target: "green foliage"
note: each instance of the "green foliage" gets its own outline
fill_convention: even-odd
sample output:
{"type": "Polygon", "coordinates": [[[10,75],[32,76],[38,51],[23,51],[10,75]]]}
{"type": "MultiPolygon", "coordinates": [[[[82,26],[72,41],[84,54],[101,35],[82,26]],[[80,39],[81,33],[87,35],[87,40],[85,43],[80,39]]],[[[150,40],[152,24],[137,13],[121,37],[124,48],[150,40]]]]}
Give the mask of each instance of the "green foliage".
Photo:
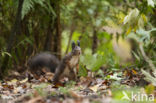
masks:
{"type": "Polygon", "coordinates": [[[79,74],[77,75],[81,76],[86,77],[88,73],[87,74],[87,70],[83,64],[79,64],[80,68],[79,66],[80,70],[79,68],[79,74]]]}
{"type": "Polygon", "coordinates": [[[93,55],[89,54],[85,54],[87,55],[81,57],[81,63],[83,63],[83,65],[86,65],[87,69],[94,71],[97,71],[105,62],[104,58],[105,59],[103,56],[95,54],[93,55]]]}
{"type": "MultiPolygon", "coordinates": [[[[150,82],[155,86],[156,86],[156,78],[154,77],[149,73],[143,70],[142,69],[142,73],[146,76],[145,79],[150,82]]],[[[154,72],[153,72],[154,76],[156,73],[154,72]]]]}
{"type": "MultiPolygon", "coordinates": [[[[25,15],[33,8],[34,2],[31,0],[24,0],[23,6],[22,9],[22,17],[23,19],[25,15]]],[[[41,0],[39,0],[39,1],[40,1],[41,0]]]]}
{"type": "Polygon", "coordinates": [[[5,39],[2,37],[0,37],[0,47],[3,47],[5,44],[5,39]]]}
{"type": "Polygon", "coordinates": [[[24,40],[22,40],[17,44],[15,48],[21,45],[25,45],[28,44],[33,45],[32,39],[31,41],[30,38],[26,37],[24,37],[24,40]]]}
{"type": "Polygon", "coordinates": [[[50,5],[50,0],[45,1],[47,0],[24,0],[24,2],[22,10],[22,18],[24,18],[24,16],[28,14],[30,11],[30,10],[34,9],[35,4],[37,4],[44,8],[50,13],[52,13],[55,17],[56,15],[53,9],[50,5]]]}
{"type": "Polygon", "coordinates": [[[43,83],[39,85],[34,87],[34,88],[37,92],[39,95],[43,96],[43,97],[48,95],[46,91],[44,89],[49,85],[47,84],[43,83]]]}
{"type": "Polygon", "coordinates": [[[151,84],[147,86],[146,85],[145,90],[148,95],[153,94],[155,89],[154,85],[151,84]]]}
{"type": "Polygon", "coordinates": [[[114,73],[113,75],[108,75],[105,79],[107,79],[107,80],[116,80],[116,81],[120,81],[122,78],[118,77],[118,76],[121,76],[121,73],[114,73]],[[120,75],[119,74],[120,74],[120,75]]]}
{"type": "MultiPolygon", "coordinates": [[[[9,59],[13,58],[13,55],[12,54],[7,52],[3,50],[3,52],[1,49],[0,54],[0,62],[2,63],[3,62],[5,57],[8,56],[9,56],[9,59]]],[[[10,60],[9,60],[10,68],[12,63],[10,60]]]]}
{"type": "Polygon", "coordinates": [[[134,25],[135,22],[136,24],[136,20],[139,15],[139,10],[136,8],[130,12],[124,19],[123,23],[126,24],[126,23],[130,23],[130,25],[134,25]]]}
{"type": "Polygon", "coordinates": [[[138,29],[137,28],[136,32],[131,32],[128,36],[128,38],[132,38],[136,40],[136,41],[141,43],[145,43],[146,47],[151,41],[150,42],[151,38],[151,32],[156,30],[155,28],[151,28],[153,29],[147,31],[142,28],[138,29]]]}
{"type": "MultiPolygon", "coordinates": [[[[69,37],[70,32],[72,31],[72,27],[74,27],[73,35],[71,39],[75,41],[80,39],[82,52],[81,60],[80,65],[80,76],[87,76],[87,69],[94,71],[98,71],[101,75],[103,74],[99,70],[102,65],[111,70],[118,69],[122,66],[127,66],[127,64],[122,64],[119,59],[116,55],[112,46],[112,39],[116,33],[118,36],[118,34],[128,38],[134,38],[138,43],[143,43],[145,51],[154,64],[156,64],[156,60],[154,57],[156,56],[155,49],[156,48],[154,31],[156,24],[155,15],[154,11],[156,2],[155,0],[96,0],[64,0],[60,1],[46,0],[24,0],[22,11],[22,18],[20,31],[15,42],[12,52],[10,53],[5,52],[6,47],[4,46],[8,44],[8,40],[11,30],[12,26],[14,22],[17,9],[18,0],[13,1],[11,0],[2,0],[0,10],[0,33],[1,35],[0,40],[0,44],[1,50],[0,55],[2,56],[1,60],[6,55],[11,55],[13,60],[11,61],[9,65],[14,64],[20,64],[24,63],[27,59],[28,54],[27,53],[29,49],[32,49],[33,54],[34,53],[42,51],[46,42],[46,37],[48,34],[52,35],[52,39],[51,44],[53,44],[56,30],[52,28],[56,28],[56,11],[54,11],[58,2],[60,7],[60,19],[62,35],[62,48],[61,46],[63,57],[67,48],[69,37]],[[92,55],[93,35],[94,31],[96,31],[98,40],[97,41],[97,46],[96,53],[92,55]],[[110,27],[108,30],[102,29],[107,26],[110,27]],[[120,32],[115,32],[119,30],[120,32]]],[[[144,59],[141,54],[137,47],[137,52],[133,52],[135,58],[137,59],[134,64],[135,65],[140,68],[148,68],[147,63],[144,63],[144,59]]],[[[55,49],[52,46],[51,49],[55,49]]],[[[71,52],[71,46],[69,50],[71,52]]]]}
{"type": "Polygon", "coordinates": [[[64,87],[59,87],[59,90],[62,94],[69,95],[69,89],[68,89],[64,87]]]}
{"type": "MultiPolygon", "coordinates": [[[[112,70],[111,68],[115,68],[119,68],[119,60],[117,56],[115,54],[112,46],[111,35],[105,32],[99,32],[98,34],[98,38],[100,42],[101,46],[100,44],[97,49],[97,52],[94,54],[93,55],[91,49],[87,48],[84,51],[84,55],[81,56],[80,61],[83,66],[86,66],[82,68],[85,69],[85,67],[90,70],[93,71],[97,71],[99,70],[101,66],[105,66],[110,67],[110,69],[111,70],[112,70]]],[[[87,71],[84,71],[84,74],[86,74],[85,72],[87,71]]]]}
{"type": "Polygon", "coordinates": [[[7,56],[12,57],[10,53],[3,51],[0,52],[3,58],[4,57],[6,56],[4,55],[9,55],[7,56]]]}
{"type": "Polygon", "coordinates": [[[69,81],[66,85],[65,87],[59,87],[59,89],[58,89],[60,93],[65,94],[69,96],[70,96],[70,90],[75,86],[76,82],[72,81],[69,81]]]}
{"type": "Polygon", "coordinates": [[[155,6],[154,0],[147,0],[148,6],[154,7],[154,4],[155,6]]]}
{"type": "MultiPolygon", "coordinates": [[[[66,51],[68,43],[69,37],[69,35],[70,31],[65,30],[62,34],[62,49],[63,55],[65,51],[66,51]]],[[[79,40],[79,38],[82,34],[76,31],[74,32],[73,32],[72,36],[73,34],[72,39],[72,41],[77,42],[75,41],[79,40]]],[[[69,51],[71,51],[71,44],[70,47],[69,51]]]]}

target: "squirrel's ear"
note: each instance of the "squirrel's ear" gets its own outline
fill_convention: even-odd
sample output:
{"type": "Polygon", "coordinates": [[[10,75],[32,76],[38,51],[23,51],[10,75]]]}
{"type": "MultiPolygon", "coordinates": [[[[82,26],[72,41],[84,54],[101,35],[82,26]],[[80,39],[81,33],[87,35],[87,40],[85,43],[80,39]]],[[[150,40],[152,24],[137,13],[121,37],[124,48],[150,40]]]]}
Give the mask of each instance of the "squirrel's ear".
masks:
{"type": "Polygon", "coordinates": [[[80,42],[81,41],[77,40],[77,45],[80,46],[80,42]]]}
{"type": "Polygon", "coordinates": [[[75,47],[75,43],[76,42],[72,41],[72,51],[75,47]]]}

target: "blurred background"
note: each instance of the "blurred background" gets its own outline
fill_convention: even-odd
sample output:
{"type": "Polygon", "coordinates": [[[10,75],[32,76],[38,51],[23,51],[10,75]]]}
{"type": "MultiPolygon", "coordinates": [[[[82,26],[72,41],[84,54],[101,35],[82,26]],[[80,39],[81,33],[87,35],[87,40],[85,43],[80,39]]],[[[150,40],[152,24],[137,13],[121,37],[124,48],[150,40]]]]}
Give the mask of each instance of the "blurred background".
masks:
{"type": "Polygon", "coordinates": [[[0,75],[3,75],[12,69],[19,70],[25,69],[28,58],[42,51],[49,51],[60,59],[66,54],[71,51],[70,45],[72,40],[80,40],[82,52],[80,66],[83,71],[82,75],[85,75],[84,68],[101,73],[100,70],[115,70],[125,68],[132,68],[145,69],[149,68],[148,61],[152,61],[153,66],[156,64],[156,34],[155,29],[156,23],[156,10],[155,6],[156,0],[0,0],[0,75]]]}

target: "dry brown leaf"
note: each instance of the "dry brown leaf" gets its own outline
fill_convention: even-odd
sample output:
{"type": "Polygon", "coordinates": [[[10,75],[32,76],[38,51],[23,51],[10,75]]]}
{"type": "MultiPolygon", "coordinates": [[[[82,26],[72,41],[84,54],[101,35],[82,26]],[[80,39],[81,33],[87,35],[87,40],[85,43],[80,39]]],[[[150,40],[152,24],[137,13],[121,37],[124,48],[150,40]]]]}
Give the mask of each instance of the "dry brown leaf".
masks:
{"type": "Polygon", "coordinates": [[[92,91],[97,92],[99,87],[99,83],[98,85],[96,85],[89,87],[92,91]]]}
{"type": "Polygon", "coordinates": [[[54,76],[54,74],[50,72],[48,72],[45,74],[45,78],[48,80],[52,80],[54,76]]]}
{"type": "Polygon", "coordinates": [[[112,93],[110,89],[108,89],[107,92],[108,92],[108,96],[112,96],[112,93]]]}
{"type": "Polygon", "coordinates": [[[13,79],[13,80],[7,82],[9,86],[10,85],[15,85],[16,84],[18,80],[17,79],[13,79]]]}
{"type": "MultiPolygon", "coordinates": [[[[38,103],[39,100],[43,101],[41,100],[43,100],[41,96],[37,96],[39,97],[36,97],[32,99],[25,103],[38,103]]],[[[41,101],[40,103],[42,103],[41,101]]]]}
{"type": "Polygon", "coordinates": [[[28,78],[26,78],[22,80],[21,79],[20,83],[24,83],[28,81],[28,78]]]}
{"type": "Polygon", "coordinates": [[[133,68],[132,71],[136,76],[138,74],[137,71],[136,72],[133,68]]]}
{"type": "Polygon", "coordinates": [[[73,91],[70,91],[70,94],[73,98],[80,99],[81,97],[73,91]]]}

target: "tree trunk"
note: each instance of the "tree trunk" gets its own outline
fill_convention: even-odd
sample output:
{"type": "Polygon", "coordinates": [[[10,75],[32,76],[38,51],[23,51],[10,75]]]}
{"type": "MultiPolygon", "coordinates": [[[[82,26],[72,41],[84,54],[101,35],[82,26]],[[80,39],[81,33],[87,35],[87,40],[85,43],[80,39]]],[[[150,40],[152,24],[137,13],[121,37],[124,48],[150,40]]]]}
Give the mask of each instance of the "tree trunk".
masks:
{"type": "Polygon", "coordinates": [[[97,32],[95,28],[94,28],[92,40],[93,40],[92,43],[92,53],[93,55],[96,51],[98,44],[97,32]]]}
{"type": "Polygon", "coordinates": [[[44,46],[44,51],[51,51],[52,50],[51,46],[52,48],[52,41],[53,29],[54,25],[53,27],[54,24],[53,23],[52,16],[50,16],[50,19],[48,27],[47,34],[44,46]]]}
{"type": "Polygon", "coordinates": [[[67,54],[70,46],[72,37],[75,27],[74,23],[72,23],[70,32],[69,37],[67,48],[65,54],[67,54]]]}
{"type": "MultiPolygon", "coordinates": [[[[29,17],[25,17],[27,18],[24,18],[23,23],[23,31],[25,35],[26,33],[26,36],[30,38],[30,33],[28,25],[29,24],[28,19],[29,21],[29,17]]],[[[28,44],[27,48],[28,47],[26,51],[26,53],[28,57],[32,54],[33,50],[33,46],[31,44],[28,44]]],[[[27,58],[26,57],[26,59],[27,59],[27,58]]]]}
{"type": "MultiPolygon", "coordinates": [[[[12,48],[14,43],[14,40],[17,40],[15,39],[17,34],[18,34],[18,30],[20,29],[21,15],[22,8],[24,0],[19,0],[18,7],[17,11],[16,16],[15,22],[12,28],[8,42],[7,48],[7,52],[11,53],[12,48]]],[[[6,67],[8,66],[9,57],[10,56],[6,55],[3,62],[2,61],[1,71],[1,75],[2,77],[5,71],[6,71],[6,67]]]]}
{"type": "Polygon", "coordinates": [[[61,37],[61,31],[60,18],[60,4],[59,3],[61,2],[57,1],[56,0],[54,7],[56,13],[56,17],[57,16],[55,20],[55,24],[56,32],[54,38],[54,52],[58,54],[56,55],[60,60],[61,58],[61,39],[62,35],[61,37]]]}
{"type": "MultiPolygon", "coordinates": [[[[96,51],[98,44],[97,31],[96,26],[93,26],[93,34],[92,41],[93,39],[92,44],[92,53],[93,55],[96,51]]],[[[96,20],[98,16],[98,6],[95,11],[94,18],[96,20]]]]}

